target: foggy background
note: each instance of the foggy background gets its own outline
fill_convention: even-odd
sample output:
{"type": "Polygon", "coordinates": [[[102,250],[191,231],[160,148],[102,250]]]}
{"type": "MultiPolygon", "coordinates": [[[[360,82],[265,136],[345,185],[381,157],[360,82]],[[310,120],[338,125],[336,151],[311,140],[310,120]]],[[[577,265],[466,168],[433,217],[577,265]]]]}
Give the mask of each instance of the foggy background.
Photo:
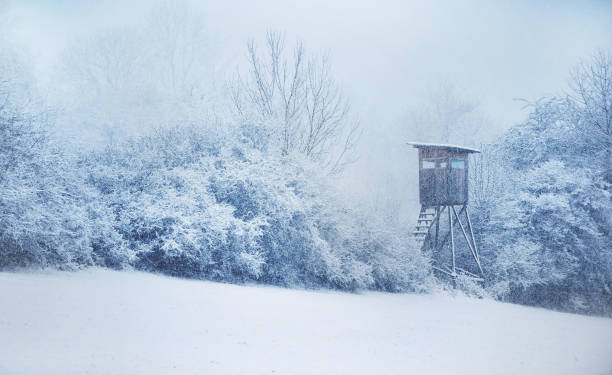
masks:
{"type": "MultiPolygon", "coordinates": [[[[268,30],[285,31],[289,46],[296,38],[301,39],[309,52],[328,54],[335,74],[350,101],[353,115],[359,118],[363,132],[356,150],[358,158],[336,182],[348,197],[380,209],[382,215],[390,209],[404,212],[408,223],[414,220],[418,201],[415,151],[404,144],[408,141],[430,140],[427,131],[428,107],[447,91],[470,105],[470,115],[466,117],[466,130],[475,123],[473,130],[448,142],[476,147],[491,140],[524,117],[523,103],[515,98],[533,99],[565,89],[568,72],[577,62],[597,49],[612,47],[612,3],[604,1],[577,2],[553,1],[530,2],[448,1],[417,2],[413,1],[243,1],[189,2],[190,13],[201,20],[207,41],[200,62],[207,73],[207,85],[222,91],[224,81],[246,62],[246,42],[251,39],[261,41],[268,30]]],[[[145,1],[104,1],[90,2],[66,1],[8,1],[3,5],[8,11],[8,27],[0,29],[30,65],[42,94],[52,101],[66,74],[65,63],[67,53],[77,44],[113,30],[135,30],[145,24],[150,14],[160,3],[145,1]]],[[[57,132],[73,130],[75,124],[60,123],[57,132]]],[[[84,136],[88,129],[83,129],[72,138],[84,136]]]]}

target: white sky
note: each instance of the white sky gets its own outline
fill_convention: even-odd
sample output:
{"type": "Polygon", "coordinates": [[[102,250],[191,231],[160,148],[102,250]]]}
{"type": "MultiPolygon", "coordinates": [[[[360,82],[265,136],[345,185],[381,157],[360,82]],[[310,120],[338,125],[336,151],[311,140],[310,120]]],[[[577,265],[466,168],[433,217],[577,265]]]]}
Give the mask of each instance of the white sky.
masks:
{"type": "MultiPolygon", "coordinates": [[[[569,70],[582,58],[587,58],[598,48],[612,49],[612,2],[602,1],[400,1],[316,0],[304,1],[262,0],[224,0],[220,1],[191,1],[200,10],[211,34],[219,43],[216,53],[230,70],[245,58],[245,43],[250,38],[261,39],[268,29],[285,31],[289,38],[300,37],[308,49],[328,51],[335,72],[348,94],[365,130],[366,145],[360,151],[360,160],[349,179],[352,189],[379,189],[383,180],[400,194],[415,188],[412,166],[415,156],[404,147],[404,141],[419,141],[414,139],[394,139],[403,113],[423,102],[431,90],[444,81],[451,82],[470,98],[478,101],[483,112],[491,120],[487,134],[496,133],[522,120],[525,114],[516,98],[536,99],[542,96],[557,93],[565,88],[569,70]],[[398,181],[398,170],[411,171],[398,181]]],[[[143,0],[127,1],[112,0],[90,1],[66,0],[9,1],[14,42],[29,54],[39,76],[44,79],[65,47],[75,39],[90,36],[106,29],[127,28],[145,18],[156,2],[143,0]]],[[[416,192],[409,193],[416,200],[416,192]]]]}
{"type": "MultiPolygon", "coordinates": [[[[500,126],[506,127],[522,118],[519,103],[513,102],[513,97],[533,98],[556,92],[564,86],[568,71],[581,58],[588,57],[596,48],[612,48],[612,2],[596,1],[569,2],[559,1],[395,1],[389,0],[367,1],[292,1],[270,0],[265,1],[226,0],[222,1],[193,1],[194,5],[202,10],[210,31],[223,46],[223,54],[233,61],[242,58],[246,39],[261,37],[267,29],[285,30],[288,35],[301,37],[309,49],[329,51],[337,75],[360,110],[362,118],[393,122],[410,103],[417,102],[432,87],[446,80],[454,83],[480,102],[484,111],[500,126]]],[[[127,27],[140,21],[152,6],[152,1],[133,1],[23,0],[9,2],[17,43],[23,44],[35,59],[37,67],[44,74],[66,44],[75,38],[86,37],[107,28],[127,27]]]]}

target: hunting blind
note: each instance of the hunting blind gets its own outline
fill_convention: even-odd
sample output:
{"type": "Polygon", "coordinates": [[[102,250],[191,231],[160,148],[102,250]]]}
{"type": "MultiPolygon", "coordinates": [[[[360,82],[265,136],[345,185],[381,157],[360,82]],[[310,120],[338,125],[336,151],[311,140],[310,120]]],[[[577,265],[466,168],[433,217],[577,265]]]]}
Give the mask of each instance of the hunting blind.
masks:
{"type": "Polygon", "coordinates": [[[434,269],[455,279],[459,275],[464,275],[483,282],[483,273],[467,205],[469,200],[469,181],[468,177],[469,169],[469,154],[481,152],[475,149],[453,145],[426,143],[408,143],[418,149],[419,155],[419,199],[421,208],[414,236],[421,245],[422,250],[439,256],[444,248],[450,248],[450,259],[446,262],[438,262],[434,265],[434,269]],[[455,238],[457,226],[462,230],[456,234],[463,235],[474,262],[468,264],[457,264],[457,249],[455,238]],[[441,221],[447,221],[447,226],[441,221]]]}

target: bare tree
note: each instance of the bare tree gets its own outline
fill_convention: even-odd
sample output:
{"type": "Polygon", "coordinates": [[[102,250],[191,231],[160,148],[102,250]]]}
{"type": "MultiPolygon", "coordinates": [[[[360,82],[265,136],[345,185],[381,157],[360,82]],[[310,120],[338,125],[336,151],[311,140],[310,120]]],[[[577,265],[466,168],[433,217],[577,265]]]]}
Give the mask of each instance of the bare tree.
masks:
{"type": "Polygon", "coordinates": [[[465,98],[457,87],[449,82],[443,82],[431,92],[427,101],[419,105],[419,108],[410,111],[408,122],[412,123],[410,139],[418,138],[419,140],[444,143],[457,143],[473,145],[480,143],[475,138],[486,121],[485,116],[479,111],[477,102],[465,98]]]}
{"type": "Polygon", "coordinates": [[[141,133],[144,127],[151,128],[170,124],[199,122],[210,114],[212,85],[214,65],[212,61],[211,43],[200,14],[186,4],[167,3],[160,4],[153,9],[142,26],[104,32],[86,40],[77,41],[65,54],[62,75],[56,78],[60,93],[53,96],[60,102],[56,106],[66,108],[64,115],[69,118],[61,122],[80,138],[93,137],[88,143],[98,142],[104,144],[122,136],[131,136],[141,133]]]}
{"type": "Polygon", "coordinates": [[[36,134],[31,124],[31,120],[11,105],[10,93],[8,90],[9,82],[0,78],[0,184],[4,178],[6,174],[9,170],[14,169],[22,162],[32,157],[32,151],[36,143],[34,135],[36,134]]]}
{"type": "Polygon", "coordinates": [[[500,152],[494,145],[484,144],[479,146],[481,153],[474,154],[471,156],[469,176],[470,182],[470,200],[477,209],[488,211],[492,208],[496,206],[500,199],[503,199],[503,189],[508,187],[504,184],[507,180],[507,171],[502,160],[500,160],[500,152]]]}
{"type": "Polygon", "coordinates": [[[354,147],[359,131],[359,122],[350,120],[350,106],[340,87],[332,75],[328,58],[324,55],[307,56],[301,41],[297,41],[291,52],[287,51],[284,34],[268,31],[265,52],[261,55],[255,43],[251,41],[247,45],[249,72],[243,77],[239,72],[231,86],[232,103],[235,110],[242,120],[250,122],[254,121],[268,124],[272,127],[279,144],[280,154],[285,155],[297,152],[325,166],[332,173],[339,173],[347,163],[351,161],[351,151],[354,147]]]}
{"type": "Polygon", "coordinates": [[[152,12],[145,33],[147,34],[151,60],[155,61],[155,68],[164,90],[181,99],[198,94],[202,94],[204,82],[211,77],[214,69],[211,56],[211,39],[202,17],[195,9],[185,4],[173,2],[166,2],[158,5],[152,12]]]}
{"type": "Polygon", "coordinates": [[[69,70],[72,79],[82,86],[77,88],[82,89],[94,90],[96,95],[100,95],[106,91],[116,93],[127,88],[136,78],[140,71],[144,58],[138,51],[140,40],[133,34],[122,31],[111,31],[94,37],[80,43],[69,50],[66,56],[65,69],[69,70]]]}
{"type": "Polygon", "coordinates": [[[602,158],[605,177],[608,182],[612,182],[612,54],[608,51],[599,51],[587,62],[582,62],[572,71],[570,85],[572,91],[568,97],[575,106],[579,128],[584,132],[587,139],[597,150],[603,153],[602,158]]]}
{"type": "Polygon", "coordinates": [[[29,89],[30,84],[25,77],[25,73],[19,63],[5,56],[0,56],[0,184],[4,183],[9,173],[19,170],[23,165],[32,161],[39,155],[41,145],[44,139],[44,128],[40,125],[46,122],[47,114],[39,103],[35,102],[29,89]]]}

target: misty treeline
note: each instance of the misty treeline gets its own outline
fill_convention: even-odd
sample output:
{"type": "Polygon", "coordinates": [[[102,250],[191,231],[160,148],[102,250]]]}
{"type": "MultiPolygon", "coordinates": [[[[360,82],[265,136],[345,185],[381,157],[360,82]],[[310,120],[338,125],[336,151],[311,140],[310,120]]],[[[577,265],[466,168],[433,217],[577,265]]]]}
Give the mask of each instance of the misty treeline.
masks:
{"type": "MultiPolygon", "coordinates": [[[[414,246],[410,227],[389,225],[393,221],[364,209],[359,202],[348,202],[332,183],[356,156],[355,148],[360,126],[325,54],[312,53],[300,41],[292,43],[282,34],[270,32],[263,43],[249,42],[239,69],[228,77],[207,56],[213,41],[196,15],[182,8],[158,8],[147,21],[134,29],[107,32],[69,46],[56,73],[60,79],[42,96],[20,55],[6,45],[0,57],[0,268],[49,267],[70,270],[90,266],[143,270],[184,277],[232,282],[254,282],[290,286],[425,292],[440,286],[431,273],[430,260],[414,246]]],[[[471,201],[486,279],[485,285],[462,284],[468,292],[514,302],[580,312],[612,315],[611,168],[612,65],[609,52],[600,52],[577,67],[570,75],[571,92],[529,103],[530,115],[471,160],[471,201]]],[[[487,123],[467,102],[453,101],[457,93],[448,91],[415,121],[440,130],[441,140],[453,141],[455,131],[487,123]]]]}
{"type": "Polygon", "coordinates": [[[495,143],[484,147],[483,153],[474,157],[471,182],[472,204],[475,208],[475,231],[480,234],[483,264],[487,277],[488,292],[504,300],[579,312],[587,312],[610,315],[612,308],[612,54],[601,50],[569,72],[569,92],[528,103],[530,113],[526,121],[513,127],[495,143]]]}
{"type": "Polygon", "coordinates": [[[424,256],[412,246],[409,232],[393,231],[357,208],[343,205],[344,198],[330,183],[354,157],[353,148],[360,128],[338,83],[334,80],[326,55],[308,52],[300,42],[290,43],[282,34],[270,32],[262,46],[250,41],[246,63],[222,85],[210,73],[205,54],[208,41],[199,20],[180,8],[169,7],[153,13],[149,21],[133,30],[105,33],[69,47],[56,74],[62,78],[44,101],[16,53],[2,60],[8,69],[0,69],[0,119],[2,166],[0,197],[0,268],[51,267],[68,270],[91,266],[143,270],[184,277],[232,282],[257,282],[283,286],[324,287],[348,290],[426,291],[433,281],[424,256]]]}

